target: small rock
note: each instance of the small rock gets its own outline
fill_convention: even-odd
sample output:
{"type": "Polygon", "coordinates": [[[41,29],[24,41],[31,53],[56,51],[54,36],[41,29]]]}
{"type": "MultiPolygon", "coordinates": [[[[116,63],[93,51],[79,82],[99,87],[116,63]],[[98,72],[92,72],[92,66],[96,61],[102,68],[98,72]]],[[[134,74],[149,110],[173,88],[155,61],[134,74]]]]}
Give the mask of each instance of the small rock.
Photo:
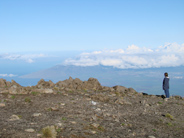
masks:
{"type": "Polygon", "coordinates": [[[92,116],[92,120],[96,121],[97,119],[97,117],[96,116],[92,116]]]}
{"type": "Polygon", "coordinates": [[[45,93],[49,94],[47,93],[53,93],[53,90],[51,89],[45,89],[44,92],[45,93]]]}
{"type": "Polygon", "coordinates": [[[68,94],[64,93],[63,94],[64,96],[68,96],[68,94]]]}
{"type": "Polygon", "coordinates": [[[128,105],[132,105],[132,103],[127,101],[124,101],[124,103],[128,105]]]}
{"type": "Polygon", "coordinates": [[[29,124],[32,125],[36,125],[38,123],[34,122],[36,123],[33,122],[29,124]]]}
{"type": "Polygon", "coordinates": [[[104,116],[107,117],[111,116],[111,114],[109,113],[103,113],[104,116]]]}
{"type": "Polygon", "coordinates": [[[92,134],[96,134],[96,131],[91,131],[92,134]]]}
{"type": "Polygon", "coordinates": [[[62,125],[62,123],[57,123],[57,126],[61,127],[62,125]]]}
{"type": "Polygon", "coordinates": [[[5,103],[0,103],[0,107],[5,107],[5,103]]]}
{"type": "Polygon", "coordinates": [[[154,136],[148,136],[148,138],[157,138],[154,136]]]}
{"type": "Polygon", "coordinates": [[[94,123],[91,125],[95,128],[98,128],[99,126],[99,124],[94,123]]]}
{"type": "Polygon", "coordinates": [[[115,121],[118,122],[119,122],[119,119],[116,118],[115,121]]]}
{"type": "Polygon", "coordinates": [[[15,121],[21,119],[16,115],[12,115],[9,120],[10,121],[15,121]]]}
{"type": "Polygon", "coordinates": [[[42,134],[37,134],[37,137],[42,137],[42,134]]]}
{"type": "Polygon", "coordinates": [[[170,98],[165,98],[164,101],[168,101],[169,99],[170,98]]]}
{"type": "Polygon", "coordinates": [[[117,104],[123,104],[121,105],[125,104],[127,105],[131,105],[133,104],[128,101],[124,99],[118,99],[114,102],[117,104]]]}
{"type": "Polygon", "coordinates": [[[111,94],[111,96],[116,97],[116,94],[111,94]]]}
{"type": "Polygon", "coordinates": [[[91,101],[92,104],[95,105],[97,104],[97,102],[91,101]]]}
{"type": "Polygon", "coordinates": [[[66,104],[64,103],[59,104],[63,106],[66,104]]]}
{"type": "Polygon", "coordinates": [[[34,113],[33,116],[36,117],[43,115],[40,113],[34,113]]]}
{"type": "Polygon", "coordinates": [[[90,98],[86,98],[87,101],[90,101],[92,99],[90,98]]]}
{"type": "Polygon", "coordinates": [[[59,111],[59,108],[57,107],[51,107],[51,110],[54,111],[59,111]]]}
{"type": "Polygon", "coordinates": [[[96,111],[101,111],[101,109],[99,108],[97,108],[96,111]]]}
{"type": "Polygon", "coordinates": [[[30,128],[31,129],[27,129],[24,131],[29,132],[31,133],[35,131],[34,129],[30,128]]]}
{"type": "Polygon", "coordinates": [[[140,101],[141,104],[144,105],[146,104],[146,100],[144,100],[140,101]]]}
{"type": "Polygon", "coordinates": [[[123,100],[121,99],[119,99],[114,102],[117,104],[124,104],[123,100]]]}
{"type": "Polygon", "coordinates": [[[77,123],[74,121],[70,121],[70,123],[75,124],[77,123]]]}

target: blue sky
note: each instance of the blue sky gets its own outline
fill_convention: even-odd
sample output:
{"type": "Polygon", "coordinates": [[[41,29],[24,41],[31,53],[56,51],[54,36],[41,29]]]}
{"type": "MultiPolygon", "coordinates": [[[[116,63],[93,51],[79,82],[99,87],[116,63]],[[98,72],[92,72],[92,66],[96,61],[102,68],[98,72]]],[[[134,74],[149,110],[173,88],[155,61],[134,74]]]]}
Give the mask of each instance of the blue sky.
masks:
{"type": "Polygon", "coordinates": [[[152,68],[167,67],[184,66],[184,1],[182,0],[51,0],[0,0],[0,64],[5,66],[0,67],[1,71],[4,70],[3,74],[11,67],[14,69],[20,67],[35,68],[35,71],[53,66],[59,64],[86,66],[102,65],[111,66],[124,69],[131,68],[152,68]]]}
{"type": "Polygon", "coordinates": [[[74,50],[85,51],[89,51],[109,49],[123,49],[133,44],[141,47],[145,47],[154,49],[166,43],[176,43],[180,44],[184,43],[184,26],[183,28],[184,20],[184,0],[51,0],[4,0],[0,2],[0,41],[1,53],[32,52],[59,51],[74,50]]]}

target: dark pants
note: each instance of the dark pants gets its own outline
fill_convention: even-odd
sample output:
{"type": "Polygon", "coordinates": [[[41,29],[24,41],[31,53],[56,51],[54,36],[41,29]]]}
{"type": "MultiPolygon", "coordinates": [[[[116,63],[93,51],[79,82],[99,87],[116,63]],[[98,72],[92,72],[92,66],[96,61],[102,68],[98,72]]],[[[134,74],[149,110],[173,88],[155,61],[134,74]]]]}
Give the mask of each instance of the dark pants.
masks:
{"type": "Polygon", "coordinates": [[[169,89],[164,90],[165,92],[166,98],[169,98],[170,97],[169,93],[169,89]]]}

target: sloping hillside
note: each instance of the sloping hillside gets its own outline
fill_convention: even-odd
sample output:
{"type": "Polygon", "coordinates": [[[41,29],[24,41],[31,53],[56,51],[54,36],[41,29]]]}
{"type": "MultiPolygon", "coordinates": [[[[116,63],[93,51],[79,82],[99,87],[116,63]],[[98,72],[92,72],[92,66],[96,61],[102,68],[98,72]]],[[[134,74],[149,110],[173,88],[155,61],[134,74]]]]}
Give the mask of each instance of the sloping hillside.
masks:
{"type": "Polygon", "coordinates": [[[182,97],[178,96],[172,97],[168,100],[165,100],[163,96],[148,95],[143,93],[137,93],[134,89],[121,86],[109,87],[101,86],[97,79],[91,78],[87,81],[82,81],[78,79],[73,79],[71,78],[67,80],[58,82],[57,84],[52,83],[51,81],[47,82],[41,79],[36,86],[28,87],[22,87],[14,81],[11,82],[1,79],[0,84],[0,117],[0,138],[7,138],[49,137],[66,138],[102,138],[113,137],[130,138],[134,137],[139,138],[158,138],[162,137],[167,138],[184,138],[184,101],[182,97]]]}

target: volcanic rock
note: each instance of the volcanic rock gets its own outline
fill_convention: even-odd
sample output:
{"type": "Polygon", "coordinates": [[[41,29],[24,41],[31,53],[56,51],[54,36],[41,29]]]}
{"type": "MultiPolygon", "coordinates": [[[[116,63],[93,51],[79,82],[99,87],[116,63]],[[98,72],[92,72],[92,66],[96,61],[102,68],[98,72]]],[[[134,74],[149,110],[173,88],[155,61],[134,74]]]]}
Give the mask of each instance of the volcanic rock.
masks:
{"type": "Polygon", "coordinates": [[[123,86],[115,86],[113,87],[116,92],[123,92],[123,93],[128,91],[128,88],[127,88],[123,86]]]}

